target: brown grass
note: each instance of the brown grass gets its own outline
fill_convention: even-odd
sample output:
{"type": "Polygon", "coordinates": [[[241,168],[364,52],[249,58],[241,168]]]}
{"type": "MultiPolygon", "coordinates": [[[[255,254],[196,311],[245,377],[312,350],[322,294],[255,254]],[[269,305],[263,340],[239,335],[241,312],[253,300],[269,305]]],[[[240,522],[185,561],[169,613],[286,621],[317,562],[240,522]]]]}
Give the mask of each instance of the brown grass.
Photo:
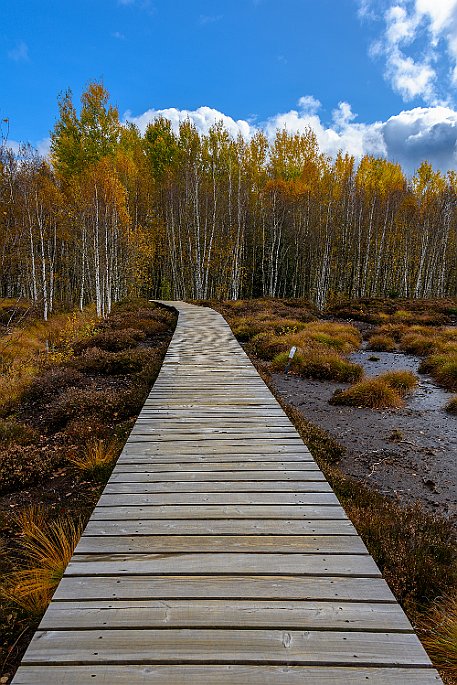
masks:
{"type": "Polygon", "coordinates": [[[112,440],[108,442],[99,439],[95,439],[88,444],[82,453],[71,457],[70,460],[78,469],[84,473],[92,476],[97,479],[106,479],[112,467],[120,452],[121,446],[117,440],[112,440]]]}
{"type": "Polygon", "coordinates": [[[331,404],[340,405],[344,405],[374,409],[397,408],[403,406],[403,401],[398,391],[393,388],[388,382],[381,377],[375,377],[362,380],[349,388],[345,390],[335,392],[330,401],[331,404]]]}
{"type": "Polygon", "coordinates": [[[2,587],[2,594],[5,599],[32,615],[40,614],[45,610],[56,587],[60,581],[73,553],[82,531],[81,523],[63,519],[57,520],[45,525],[43,512],[39,511],[35,514],[33,510],[27,515],[23,516],[21,522],[21,546],[24,563],[22,567],[7,576],[2,587]]]}
{"type": "Polygon", "coordinates": [[[383,351],[392,352],[396,350],[397,346],[394,338],[387,335],[378,334],[370,337],[369,342],[368,349],[375,351],[383,351]]]}
{"type": "Polygon", "coordinates": [[[399,370],[397,371],[390,371],[382,374],[377,378],[381,378],[386,382],[403,396],[409,393],[416,388],[419,382],[419,378],[412,372],[404,370],[399,370]]]}
{"type": "MultiPolygon", "coordinates": [[[[329,349],[316,348],[318,349],[311,349],[296,353],[291,363],[291,371],[304,377],[319,379],[331,380],[339,382],[353,382],[361,378],[363,374],[363,368],[359,365],[350,362],[337,353],[329,349]]],[[[284,371],[285,367],[289,360],[288,353],[284,352],[276,356],[273,360],[272,365],[272,369],[278,371],[284,371]]]]}
{"type": "Polygon", "coordinates": [[[456,415],[457,415],[457,395],[453,397],[452,397],[446,405],[446,411],[451,414],[456,415]]]}
{"type": "Polygon", "coordinates": [[[457,682],[457,593],[438,600],[427,615],[420,621],[419,626],[423,643],[434,664],[444,676],[448,676],[452,683],[457,682]]]}

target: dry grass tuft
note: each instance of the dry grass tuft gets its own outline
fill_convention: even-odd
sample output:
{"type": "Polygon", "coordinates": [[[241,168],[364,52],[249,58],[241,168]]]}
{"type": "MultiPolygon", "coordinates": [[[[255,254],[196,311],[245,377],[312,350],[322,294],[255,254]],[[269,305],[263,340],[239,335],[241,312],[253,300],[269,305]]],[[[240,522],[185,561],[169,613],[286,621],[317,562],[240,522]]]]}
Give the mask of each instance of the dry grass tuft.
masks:
{"type": "Polygon", "coordinates": [[[404,396],[416,388],[419,382],[419,378],[412,372],[405,370],[399,370],[397,371],[392,371],[381,374],[378,378],[382,378],[386,382],[403,396],[404,396]]]}
{"type": "Polygon", "coordinates": [[[78,469],[97,478],[105,477],[120,453],[120,445],[118,441],[114,441],[106,442],[100,439],[96,439],[88,444],[85,451],[79,456],[73,456],[70,460],[78,469]]]}
{"type": "Polygon", "coordinates": [[[396,350],[397,346],[395,341],[393,337],[386,335],[381,334],[377,334],[370,337],[369,342],[368,349],[375,351],[381,351],[392,352],[396,350]]]}
{"type": "Polygon", "coordinates": [[[402,406],[403,402],[402,398],[418,385],[418,379],[416,375],[408,371],[391,371],[372,378],[364,379],[345,390],[340,391],[336,391],[330,401],[331,404],[337,404],[375,409],[398,408],[402,406]]]}
{"type": "Polygon", "coordinates": [[[447,675],[451,680],[451,682],[457,682],[457,594],[445,597],[437,602],[429,613],[419,624],[422,633],[421,637],[424,645],[434,664],[442,673],[447,675]]]}
{"type": "Polygon", "coordinates": [[[457,395],[450,399],[445,408],[448,413],[455,415],[457,415],[457,395]]]}
{"type": "Polygon", "coordinates": [[[335,392],[330,401],[331,404],[338,405],[343,405],[375,409],[398,408],[403,406],[403,401],[399,393],[386,381],[380,377],[375,377],[362,380],[349,388],[345,390],[335,392]]]}
{"type": "Polygon", "coordinates": [[[25,562],[23,567],[13,572],[6,577],[1,593],[3,598],[27,612],[33,615],[39,615],[45,610],[71,558],[74,549],[81,535],[82,529],[82,523],[63,519],[55,521],[49,524],[44,524],[42,511],[31,511],[23,515],[19,522],[21,526],[21,546],[25,562]]]}

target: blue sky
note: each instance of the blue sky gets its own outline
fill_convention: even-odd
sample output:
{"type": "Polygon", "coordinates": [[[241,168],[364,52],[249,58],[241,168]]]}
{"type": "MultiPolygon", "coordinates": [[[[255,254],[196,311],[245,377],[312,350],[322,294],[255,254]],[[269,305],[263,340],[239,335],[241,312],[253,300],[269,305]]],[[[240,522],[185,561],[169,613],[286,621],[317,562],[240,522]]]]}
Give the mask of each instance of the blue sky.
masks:
{"type": "Polygon", "coordinates": [[[272,134],[277,125],[299,130],[309,124],[316,130],[322,149],[332,155],[341,147],[360,157],[364,153],[382,154],[402,162],[411,172],[425,155],[442,168],[456,167],[457,115],[454,104],[457,81],[457,0],[284,0],[178,1],[168,0],[88,0],[68,1],[24,0],[20,2],[0,2],[0,119],[9,118],[9,140],[30,142],[43,150],[57,114],[57,95],[70,87],[77,102],[89,80],[103,80],[122,116],[129,116],[142,128],[163,109],[175,123],[188,116],[203,130],[223,115],[233,134],[240,130],[247,135],[259,127],[272,134]]]}

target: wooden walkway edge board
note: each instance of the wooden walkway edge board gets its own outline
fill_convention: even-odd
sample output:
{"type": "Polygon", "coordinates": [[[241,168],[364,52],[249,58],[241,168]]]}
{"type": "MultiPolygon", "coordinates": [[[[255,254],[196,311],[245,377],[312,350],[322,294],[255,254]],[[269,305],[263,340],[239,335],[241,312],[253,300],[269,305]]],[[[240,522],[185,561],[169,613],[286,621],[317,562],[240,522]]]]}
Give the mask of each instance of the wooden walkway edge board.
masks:
{"type": "Polygon", "coordinates": [[[438,685],[440,680],[412,628],[307,448],[235,339],[221,315],[210,309],[175,301],[179,315],[177,327],[159,375],[49,607],[13,681],[13,685],[283,685],[438,685]]]}

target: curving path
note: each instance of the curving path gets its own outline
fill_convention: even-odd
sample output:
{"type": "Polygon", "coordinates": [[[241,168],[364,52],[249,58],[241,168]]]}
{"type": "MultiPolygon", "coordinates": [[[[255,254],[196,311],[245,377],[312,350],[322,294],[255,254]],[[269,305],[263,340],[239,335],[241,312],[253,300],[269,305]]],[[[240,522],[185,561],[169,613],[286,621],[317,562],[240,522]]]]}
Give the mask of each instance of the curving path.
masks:
{"type": "Polygon", "coordinates": [[[236,341],[221,315],[210,309],[172,301],[179,312],[178,325],[160,373],[54,597],[13,681],[14,685],[434,685],[441,682],[410,625],[300,437],[236,341]]]}

